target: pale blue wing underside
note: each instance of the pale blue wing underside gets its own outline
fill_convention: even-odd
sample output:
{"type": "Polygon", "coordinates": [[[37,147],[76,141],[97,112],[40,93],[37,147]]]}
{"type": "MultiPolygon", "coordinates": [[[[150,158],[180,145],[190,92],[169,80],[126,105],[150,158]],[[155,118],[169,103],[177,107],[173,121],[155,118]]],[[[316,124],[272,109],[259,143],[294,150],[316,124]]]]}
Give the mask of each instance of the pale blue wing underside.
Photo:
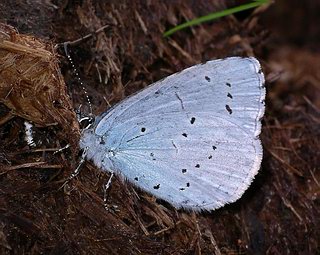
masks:
{"type": "Polygon", "coordinates": [[[95,164],[105,170],[119,173],[132,183],[156,196],[169,202],[175,206],[197,210],[209,210],[218,208],[239,198],[248,187],[260,167],[262,156],[262,148],[258,136],[261,130],[260,120],[264,112],[264,101],[265,95],[264,78],[257,60],[253,58],[242,58],[235,57],[211,61],[204,64],[194,66],[176,74],[170,76],[150,86],[133,96],[129,97],[99,118],[94,128],[84,132],[80,144],[82,148],[88,147],[88,158],[93,160],[95,164]]]}

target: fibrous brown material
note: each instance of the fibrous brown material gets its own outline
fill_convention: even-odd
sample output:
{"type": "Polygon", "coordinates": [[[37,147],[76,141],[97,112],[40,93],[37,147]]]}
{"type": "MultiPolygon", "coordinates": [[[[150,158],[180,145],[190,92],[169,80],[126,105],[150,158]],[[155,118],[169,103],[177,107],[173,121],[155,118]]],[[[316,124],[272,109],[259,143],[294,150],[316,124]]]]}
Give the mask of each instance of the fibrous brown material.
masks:
{"type": "Polygon", "coordinates": [[[57,125],[76,140],[79,135],[79,126],[69,98],[66,92],[66,87],[58,65],[58,55],[54,53],[53,47],[51,43],[42,41],[32,36],[24,35],[19,34],[13,27],[4,24],[0,24],[0,101],[7,106],[10,110],[0,121],[2,124],[14,116],[19,116],[33,123],[37,126],[44,127],[57,125]]]}

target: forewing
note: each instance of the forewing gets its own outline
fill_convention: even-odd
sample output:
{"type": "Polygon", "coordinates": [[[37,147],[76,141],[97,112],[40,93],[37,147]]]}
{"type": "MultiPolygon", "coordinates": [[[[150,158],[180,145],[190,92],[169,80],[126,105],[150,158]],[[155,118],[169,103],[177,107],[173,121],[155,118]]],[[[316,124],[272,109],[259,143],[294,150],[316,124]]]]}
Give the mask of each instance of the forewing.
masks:
{"type": "Polygon", "coordinates": [[[135,117],[139,118],[142,117],[147,118],[155,114],[165,114],[180,111],[186,112],[197,111],[203,111],[212,112],[212,115],[221,115],[234,121],[239,121],[243,127],[256,136],[259,135],[261,127],[259,120],[262,116],[264,112],[264,103],[265,91],[263,87],[264,83],[264,79],[259,62],[254,58],[248,58],[233,57],[224,59],[209,61],[205,63],[191,67],[155,83],[138,93],[124,100],[101,118],[95,130],[96,134],[103,135],[120,124],[126,125],[126,121],[135,117]]]}
{"type": "Polygon", "coordinates": [[[108,112],[99,122],[95,129],[95,135],[103,137],[105,147],[113,153],[106,154],[111,165],[102,165],[105,169],[119,172],[127,179],[156,196],[172,203],[177,207],[209,210],[237,200],[249,185],[259,169],[262,157],[262,149],[258,136],[261,128],[260,119],[263,115],[265,91],[263,87],[264,80],[261,72],[259,63],[254,58],[228,58],[223,60],[216,60],[192,67],[152,85],[141,92],[127,99],[108,112]]]}

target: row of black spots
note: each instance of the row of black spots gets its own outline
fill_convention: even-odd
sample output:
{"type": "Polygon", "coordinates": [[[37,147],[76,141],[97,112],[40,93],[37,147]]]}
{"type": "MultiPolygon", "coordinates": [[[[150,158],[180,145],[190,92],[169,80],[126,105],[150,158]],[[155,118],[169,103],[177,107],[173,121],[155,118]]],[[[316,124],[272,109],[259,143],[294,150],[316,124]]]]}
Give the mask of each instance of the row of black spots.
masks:
{"type": "MultiPolygon", "coordinates": [[[[181,169],[181,171],[183,174],[187,173],[187,169],[186,168],[182,168],[184,169],[181,169]]],[[[196,164],[195,167],[196,168],[200,168],[200,164],[196,164]]],[[[211,155],[207,158],[212,159],[212,155],[211,155]]]]}
{"type": "Polygon", "coordinates": [[[227,111],[228,111],[229,114],[232,114],[232,110],[229,105],[227,105],[225,106],[227,111]]]}
{"type": "Polygon", "coordinates": [[[233,99],[233,96],[229,93],[228,92],[227,97],[230,97],[228,98],[233,99]]]}
{"type": "Polygon", "coordinates": [[[209,82],[211,81],[210,77],[206,76],[205,75],[205,79],[209,82]]]}
{"type": "MultiPolygon", "coordinates": [[[[229,105],[227,105],[225,106],[227,111],[228,111],[229,114],[232,114],[232,110],[229,105]]],[[[230,97],[228,98],[233,99],[233,97],[228,91],[227,97],[230,97]]],[[[230,87],[231,89],[231,83],[227,82],[226,81],[226,86],[230,87]]]]}
{"type": "MultiPolygon", "coordinates": [[[[189,186],[190,188],[190,183],[188,181],[186,184],[187,189],[189,186]]],[[[178,190],[182,191],[186,189],[185,188],[181,188],[178,190]]]]}
{"type": "MultiPolygon", "coordinates": [[[[218,148],[217,147],[213,145],[212,148],[214,151],[218,148]]],[[[214,156],[210,155],[209,154],[208,159],[212,159],[213,157],[214,156]]]]}
{"type": "Polygon", "coordinates": [[[152,153],[151,151],[150,156],[152,159],[153,160],[155,161],[156,160],[155,156],[153,152],[152,153]]]}

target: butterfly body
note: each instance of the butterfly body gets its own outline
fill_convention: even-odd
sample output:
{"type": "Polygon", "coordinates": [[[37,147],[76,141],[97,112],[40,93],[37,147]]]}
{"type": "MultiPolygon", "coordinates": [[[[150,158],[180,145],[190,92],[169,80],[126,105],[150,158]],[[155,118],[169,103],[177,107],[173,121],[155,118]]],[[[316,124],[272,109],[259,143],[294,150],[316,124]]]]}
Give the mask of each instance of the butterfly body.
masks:
{"type": "Polygon", "coordinates": [[[166,200],[178,208],[186,208],[194,210],[212,210],[237,200],[249,186],[260,167],[262,156],[262,147],[258,136],[262,130],[260,121],[264,112],[264,101],[265,95],[264,78],[257,60],[253,58],[244,58],[234,57],[221,60],[215,60],[191,67],[157,82],[138,93],[126,99],[99,117],[93,127],[83,132],[80,144],[81,148],[88,148],[87,158],[93,160],[96,165],[104,170],[117,173],[127,180],[159,198],[166,200]]]}

